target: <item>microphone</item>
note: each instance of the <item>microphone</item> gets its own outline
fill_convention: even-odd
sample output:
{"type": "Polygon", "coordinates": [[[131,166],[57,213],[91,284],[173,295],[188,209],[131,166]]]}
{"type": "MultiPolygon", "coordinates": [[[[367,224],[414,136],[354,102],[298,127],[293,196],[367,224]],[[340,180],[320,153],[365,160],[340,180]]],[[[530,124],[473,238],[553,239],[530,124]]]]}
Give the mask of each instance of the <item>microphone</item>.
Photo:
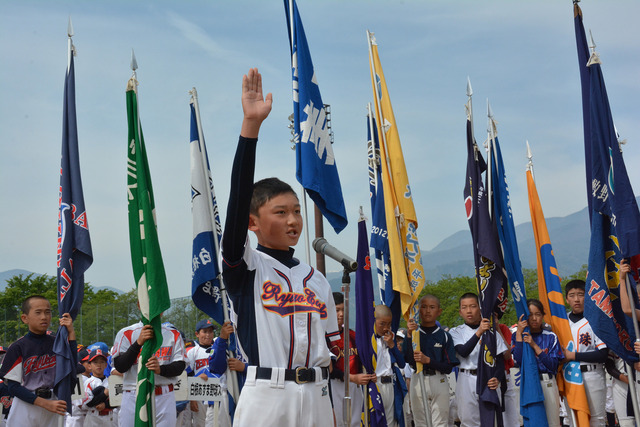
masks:
{"type": "Polygon", "coordinates": [[[328,243],[326,239],[322,237],[319,237],[314,240],[312,244],[313,249],[318,253],[325,255],[333,259],[341,264],[342,266],[351,271],[356,271],[357,267],[357,262],[334,247],[328,243]]]}

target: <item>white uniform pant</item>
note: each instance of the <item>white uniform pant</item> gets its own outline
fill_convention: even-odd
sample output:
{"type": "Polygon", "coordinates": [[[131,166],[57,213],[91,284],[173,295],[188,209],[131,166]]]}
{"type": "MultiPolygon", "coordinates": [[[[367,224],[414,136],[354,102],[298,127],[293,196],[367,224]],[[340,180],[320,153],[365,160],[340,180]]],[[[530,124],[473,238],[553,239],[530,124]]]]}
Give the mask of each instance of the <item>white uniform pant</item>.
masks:
{"type": "Polygon", "coordinates": [[[395,418],[394,393],[394,386],[393,382],[389,383],[382,383],[379,377],[377,384],[385,411],[385,415],[388,427],[397,427],[397,422],[395,418]]]}
{"type": "Polygon", "coordinates": [[[606,396],[606,387],[604,370],[602,364],[598,364],[596,369],[591,371],[583,372],[583,376],[588,403],[591,414],[590,423],[590,427],[600,427],[606,425],[606,416],[605,412],[606,396]]]}
{"type": "Polygon", "coordinates": [[[246,381],[241,393],[235,413],[233,425],[241,427],[249,426],[308,427],[333,427],[333,420],[328,381],[322,378],[320,368],[316,368],[316,381],[312,383],[299,384],[293,381],[284,381],[284,368],[272,368],[272,379],[256,379],[256,366],[249,366],[246,381]]]}
{"type": "Polygon", "coordinates": [[[118,420],[116,416],[113,411],[109,411],[108,415],[99,415],[99,410],[91,409],[86,415],[83,427],[118,427],[118,420]]]}
{"type": "Polygon", "coordinates": [[[177,427],[204,427],[207,408],[203,402],[197,401],[189,401],[187,404],[185,409],[178,416],[178,420],[177,427]],[[191,410],[191,404],[197,405],[197,411],[191,410]]]}
{"type": "Polygon", "coordinates": [[[229,397],[225,388],[224,390],[224,396],[222,400],[209,405],[210,404],[205,405],[206,412],[205,427],[231,427],[231,418],[229,414],[229,397]]]}
{"type": "Polygon", "coordinates": [[[544,373],[540,382],[542,388],[544,399],[544,405],[549,427],[560,427],[560,399],[556,380],[554,376],[544,373]]]}
{"type": "MultiPolygon", "coordinates": [[[[507,372],[506,378],[507,380],[507,388],[504,397],[504,402],[505,410],[502,414],[503,418],[503,423],[505,427],[514,426],[520,426],[520,415],[519,392],[519,387],[516,392],[516,386],[514,382],[515,378],[507,372]]],[[[501,393],[500,389],[498,389],[499,396],[501,393]]]]}
{"type": "Polygon", "coordinates": [[[424,381],[425,387],[425,392],[428,402],[433,427],[445,427],[448,425],[450,393],[447,375],[439,373],[425,376],[421,373],[417,373],[412,376],[410,388],[410,398],[414,421],[416,426],[422,426],[426,425],[426,417],[422,393],[421,383],[424,381]]]}
{"type": "MultiPolygon", "coordinates": [[[[173,391],[169,391],[167,386],[162,386],[163,394],[155,395],[155,399],[156,427],[175,427],[177,418],[175,396],[173,391]]],[[[124,391],[120,410],[118,415],[120,427],[134,427],[135,421],[135,417],[136,395],[135,391],[124,391]]]]}
{"type": "MultiPolygon", "coordinates": [[[[6,426],[9,427],[23,427],[27,426],[48,427],[58,427],[58,420],[64,417],[51,412],[50,412],[44,408],[27,403],[19,399],[14,397],[7,421],[6,426]]],[[[55,396],[51,399],[57,399],[55,396]]]]}
{"type": "Polygon", "coordinates": [[[478,406],[479,398],[476,389],[477,376],[467,372],[461,369],[459,373],[456,388],[456,396],[458,412],[458,416],[461,423],[461,427],[479,427],[480,425],[479,404],[478,406]]]}
{"type": "MultiPolygon", "coordinates": [[[[351,400],[351,427],[359,427],[364,403],[364,397],[362,387],[350,381],[349,386],[349,393],[351,400]]],[[[344,403],[345,387],[344,381],[336,379],[331,379],[330,384],[332,393],[334,413],[335,413],[337,427],[344,427],[343,407],[344,403]]]]}

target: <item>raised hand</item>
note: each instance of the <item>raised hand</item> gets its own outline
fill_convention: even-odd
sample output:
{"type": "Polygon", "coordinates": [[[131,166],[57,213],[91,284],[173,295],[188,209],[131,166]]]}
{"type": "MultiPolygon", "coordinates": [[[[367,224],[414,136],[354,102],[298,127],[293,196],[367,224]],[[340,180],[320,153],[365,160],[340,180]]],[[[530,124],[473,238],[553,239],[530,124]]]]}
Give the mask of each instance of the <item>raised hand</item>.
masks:
{"type": "Polygon", "coordinates": [[[251,68],[247,74],[243,76],[242,85],[242,105],[244,114],[244,118],[241,131],[241,135],[246,138],[257,138],[262,121],[268,117],[272,107],[272,94],[268,93],[265,99],[262,89],[262,80],[261,75],[256,68],[251,68]]]}

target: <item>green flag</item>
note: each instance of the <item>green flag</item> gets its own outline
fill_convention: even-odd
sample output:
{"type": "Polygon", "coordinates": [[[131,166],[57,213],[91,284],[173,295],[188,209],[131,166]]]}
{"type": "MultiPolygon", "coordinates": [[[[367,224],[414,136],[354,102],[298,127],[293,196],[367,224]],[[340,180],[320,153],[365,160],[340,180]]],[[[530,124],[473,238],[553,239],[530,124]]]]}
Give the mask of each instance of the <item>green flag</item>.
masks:
{"type": "Polygon", "coordinates": [[[143,427],[155,425],[153,405],[154,393],[154,373],[145,367],[145,363],[162,345],[161,314],[170,307],[170,302],[166,277],[159,245],[155,220],[155,211],[153,193],[147,157],[138,113],[136,83],[135,74],[127,83],[126,98],[127,102],[128,136],[127,183],[129,227],[131,255],[134,276],[143,323],[152,325],[155,337],[145,342],[141,350],[137,386],[135,427],[143,427]]]}

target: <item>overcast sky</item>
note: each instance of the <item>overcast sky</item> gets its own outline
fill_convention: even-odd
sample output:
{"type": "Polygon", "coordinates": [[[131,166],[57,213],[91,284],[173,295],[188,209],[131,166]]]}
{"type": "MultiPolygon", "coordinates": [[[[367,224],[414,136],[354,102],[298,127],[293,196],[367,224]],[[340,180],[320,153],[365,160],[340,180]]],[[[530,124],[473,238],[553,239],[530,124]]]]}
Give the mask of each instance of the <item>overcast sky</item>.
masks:
{"type": "MultiPolygon", "coordinates": [[[[0,1],[0,170],[0,271],[17,268],[54,275],[64,76],[67,62],[67,21],[71,15],[75,31],[77,115],[83,185],[95,260],[85,277],[94,285],[130,290],[134,285],[129,251],[126,194],[126,162],[127,132],[125,93],[132,47],[138,60],[139,108],[155,193],[159,235],[172,298],[191,294],[191,240],[189,130],[189,89],[197,87],[216,191],[223,217],[227,206],[230,170],[242,118],[240,99],[242,74],[255,65],[262,71],[265,91],[273,92],[274,107],[260,134],[256,177],[277,176],[298,188],[287,117],[292,113],[290,55],[283,3],[279,1],[51,1],[0,1]]],[[[539,192],[546,216],[565,216],[586,206],[580,89],[573,23],[573,9],[571,0],[507,1],[375,1],[299,0],[299,6],[323,100],[331,105],[336,157],[350,224],[338,237],[325,225],[328,242],[355,256],[358,209],[361,204],[369,216],[365,120],[366,104],[372,101],[366,30],[374,31],[399,130],[419,221],[418,235],[423,250],[431,249],[450,234],[467,228],[462,199],[466,161],[464,108],[467,75],[474,88],[475,137],[481,142],[486,136],[486,102],[489,98],[498,127],[516,223],[530,221],[525,178],[525,139],[531,143],[539,192]]],[[[622,137],[629,140],[623,150],[633,187],[639,186],[640,52],[640,1],[583,0],[585,28],[591,28],[601,57],[615,123],[622,137]]],[[[337,271],[340,266],[328,260],[328,271],[337,271]]],[[[296,252],[304,259],[303,238],[296,252]]]]}

